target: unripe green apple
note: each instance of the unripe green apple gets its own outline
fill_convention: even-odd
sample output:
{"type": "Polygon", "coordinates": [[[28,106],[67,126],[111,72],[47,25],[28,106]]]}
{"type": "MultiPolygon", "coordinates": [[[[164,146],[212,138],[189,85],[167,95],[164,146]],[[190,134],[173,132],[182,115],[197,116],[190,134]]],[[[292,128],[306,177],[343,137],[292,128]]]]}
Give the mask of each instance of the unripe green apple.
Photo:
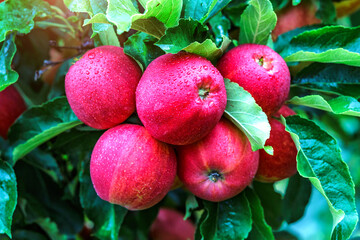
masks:
{"type": "Polygon", "coordinates": [[[179,145],[190,144],[199,140],[209,133],[220,119],[226,107],[226,92],[223,78],[217,69],[206,59],[197,55],[183,52],[176,54],[169,54],[163,55],[154,60],[147,68],[142,76],[136,91],[136,105],[138,114],[141,121],[152,136],[159,140],[170,144],[179,145]]]}
{"type": "Polygon", "coordinates": [[[258,166],[259,156],[258,151],[254,152],[252,151],[250,143],[247,138],[236,126],[226,119],[222,119],[206,137],[199,141],[190,145],[180,146],[177,147],[178,159],[178,175],[185,187],[189,189],[193,194],[203,199],[216,202],[228,199],[238,194],[248,186],[252,181],[256,173],[258,166]]]}
{"type": "Polygon", "coordinates": [[[100,138],[95,146],[91,156],[90,169],[91,178],[95,189],[99,197],[114,204],[118,204],[130,210],[140,210],[152,207],[162,199],[170,189],[174,181],[176,174],[176,157],[173,149],[168,145],[153,138],[144,127],[138,125],[126,124],[122,124],[106,131],[100,138]]]}
{"type": "Polygon", "coordinates": [[[217,66],[224,78],[228,78],[229,80],[238,84],[250,93],[257,103],[268,116],[270,116],[278,110],[284,103],[288,96],[290,88],[290,72],[285,62],[280,55],[270,48],[264,45],[252,44],[243,44],[232,49],[221,57],[217,66]]]}
{"type": "Polygon", "coordinates": [[[195,231],[195,227],[193,223],[188,220],[184,220],[184,214],[172,209],[164,208],[160,208],[158,215],[153,223],[150,228],[150,240],[190,240],[194,239],[195,231]]]}
{"type": "Polygon", "coordinates": [[[26,110],[26,106],[24,101],[20,94],[18,92],[15,87],[11,86],[9,86],[4,90],[0,92],[0,136],[4,138],[5,139],[7,138],[7,134],[10,127],[19,116],[26,110]]]}
{"type": "MultiPolygon", "coordinates": [[[[269,120],[271,128],[270,137],[265,144],[273,147],[274,153],[275,154],[271,155],[267,154],[264,150],[260,150],[259,167],[255,179],[262,182],[273,182],[284,179],[290,177],[296,173],[297,171],[296,161],[297,151],[296,147],[291,137],[290,133],[285,131],[285,126],[280,122],[274,118],[270,118],[269,120]]],[[[295,112],[285,105],[273,116],[278,117],[281,115],[285,117],[296,114],[295,112]]]]}
{"type": "Polygon", "coordinates": [[[69,69],[65,79],[65,85],[66,95],[70,105],[76,116],[82,121],[89,126],[98,129],[105,129],[116,126],[126,120],[135,110],[135,93],[136,87],[141,76],[141,69],[135,61],[124,53],[122,48],[114,46],[100,46],[89,51],[69,69]]]}

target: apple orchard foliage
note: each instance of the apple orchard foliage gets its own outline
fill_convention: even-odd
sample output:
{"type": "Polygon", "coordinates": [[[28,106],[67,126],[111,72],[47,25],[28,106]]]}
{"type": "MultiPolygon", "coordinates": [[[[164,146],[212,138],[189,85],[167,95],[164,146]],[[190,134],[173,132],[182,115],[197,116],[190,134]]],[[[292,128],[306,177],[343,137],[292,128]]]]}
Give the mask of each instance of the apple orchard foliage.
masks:
{"type": "MultiPolygon", "coordinates": [[[[335,5],[330,1],[314,1],[318,9],[315,15],[321,23],[288,31],[278,36],[277,41],[272,41],[271,32],[281,21],[281,12],[300,4],[301,0],[249,0],[178,0],[63,0],[50,1],[38,0],[8,0],[0,3],[0,92],[14,83],[29,107],[11,127],[7,139],[0,138],[0,238],[27,239],[87,239],[89,232],[98,239],[148,239],[150,227],[160,208],[164,206],[182,211],[197,224],[195,239],[274,239],[288,233],[287,227],[301,218],[309,201],[311,185],[320,192],[327,203],[333,219],[333,226],[324,235],[332,239],[348,239],[359,234],[356,228],[358,220],[355,190],[359,190],[359,164],[360,70],[360,22],[352,16],[336,20],[337,13],[345,14],[340,2],[335,5]],[[299,114],[280,119],[290,133],[297,147],[297,174],[290,178],[280,194],[277,184],[263,184],[255,181],[241,193],[226,201],[215,203],[199,199],[181,188],[170,192],[160,203],[146,210],[133,212],[101,200],[96,194],[90,179],[89,160],[93,147],[103,132],[84,125],[73,113],[64,94],[64,79],[69,68],[86,50],[103,45],[123,46],[126,54],[134,58],[144,70],[156,58],[164,54],[184,51],[202,56],[216,64],[219,58],[230,49],[242,43],[254,43],[268,45],[282,56],[290,68],[292,75],[290,93],[287,103],[299,114]],[[50,48],[55,46],[65,57],[51,84],[42,81],[41,73],[52,70],[48,61],[50,48]],[[341,157],[349,150],[352,157],[358,160],[348,166],[341,157]],[[76,49],[67,49],[62,46],[72,46],[76,49]]],[[[254,151],[264,149],[269,153],[273,152],[271,146],[264,146],[269,137],[270,127],[266,116],[250,94],[237,84],[224,79],[228,100],[224,115],[246,134],[254,151]]],[[[133,114],[125,122],[139,124],[139,119],[133,114]]]]}

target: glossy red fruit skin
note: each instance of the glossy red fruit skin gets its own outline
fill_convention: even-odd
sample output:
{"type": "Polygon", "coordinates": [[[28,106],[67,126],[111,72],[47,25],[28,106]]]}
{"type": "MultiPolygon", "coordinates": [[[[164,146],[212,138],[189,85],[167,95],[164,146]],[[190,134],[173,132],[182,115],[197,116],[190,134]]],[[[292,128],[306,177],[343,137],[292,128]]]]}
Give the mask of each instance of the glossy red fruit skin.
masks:
{"type": "Polygon", "coordinates": [[[290,5],[282,10],[277,14],[278,18],[277,24],[272,32],[272,36],[275,41],[278,36],[284,33],[304,26],[320,23],[322,21],[316,17],[316,6],[306,1],[302,1],[299,5],[295,6],[290,5]]]}
{"type": "Polygon", "coordinates": [[[130,210],[140,210],[150,208],[161,200],[167,193],[170,189],[174,181],[176,174],[176,158],[174,150],[168,145],[153,138],[144,127],[138,125],[126,124],[122,124],[108,130],[100,137],[93,150],[90,165],[90,174],[95,189],[99,197],[106,201],[120,205],[130,210]]]}
{"type": "Polygon", "coordinates": [[[70,105],[76,116],[83,122],[89,126],[98,129],[105,129],[116,126],[126,120],[135,110],[135,93],[136,87],[141,76],[141,69],[135,61],[124,53],[122,48],[114,46],[101,46],[88,51],[85,55],[70,68],[65,79],[65,85],[66,95],[70,105]]]}
{"type": "Polygon", "coordinates": [[[138,114],[141,121],[152,136],[161,141],[175,145],[183,145],[190,144],[199,140],[209,133],[220,119],[226,107],[226,92],[223,78],[217,69],[206,59],[197,55],[182,52],[177,54],[168,54],[160,56],[151,63],[145,71],[140,81],[136,91],[136,105],[138,114]],[[199,89],[210,89],[208,95],[203,100],[199,96],[199,89]]]}
{"type": "Polygon", "coordinates": [[[7,134],[10,127],[15,121],[26,109],[27,108],[23,99],[14,86],[9,86],[4,90],[0,92],[0,136],[5,139],[7,139],[7,134]]]}
{"type": "Polygon", "coordinates": [[[160,208],[159,212],[156,219],[153,223],[150,228],[150,239],[153,240],[193,240],[195,233],[195,225],[188,220],[183,220],[184,216],[183,214],[172,209],[160,208]]]}
{"type": "Polygon", "coordinates": [[[184,146],[179,146],[176,148],[178,155],[178,175],[185,187],[189,189],[193,194],[205,200],[217,202],[226,200],[238,194],[248,186],[252,181],[256,173],[258,166],[259,153],[252,151],[250,143],[246,137],[236,126],[226,119],[221,119],[212,131],[203,139],[193,144],[184,146]],[[215,171],[223,176],[215,182],[209,179],[209,174],[215,171]]]}
{"type": "Polygon", "coordinates": [[[221,57],[218,63],[217,67],[223,76],[233,82],[237,83],[251,94],[257,103],[268,116],[270,116],[278,110],[283,104],[287,98],[289,93],[291,79],[289,70],[285,62],[280,55],[270,48],[264,45],[252,44],[243,44],[232,49],[221,57]],[[263,58],[264,65],[260,66],[258,62],[261,57],[263,58]]]}
{"type": "MultiPolygon", "coordinates": [[[[255,179],[262,182],[273,182],[277,181],[293,176],[297,171],[297,161],[296,163],[297,150],[295,145],[289,133],[285,131],[285,126],[279,121],[271,117],[269,120],[271,128],[270,137],[266,142],[265,145],[273,147],[274,153],[272,156],[268,154],[263,150],[260,150],[259,167],[255,179]]],[[[280,115],[285,117],[296,114],[295,112],[285,105],[273,116],[280,117],[280,115]]]]}

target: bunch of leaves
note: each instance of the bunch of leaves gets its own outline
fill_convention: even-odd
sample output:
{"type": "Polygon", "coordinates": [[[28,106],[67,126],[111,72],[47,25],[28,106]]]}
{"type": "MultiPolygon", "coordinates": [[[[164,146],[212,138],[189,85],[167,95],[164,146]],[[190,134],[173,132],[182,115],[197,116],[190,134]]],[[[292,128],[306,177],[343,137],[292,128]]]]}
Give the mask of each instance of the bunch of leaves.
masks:
{"type": "MultiPolygon", "coordinates": [[[[72,239],[76,237],[86,239],[88,232],[99,239],[147,239],[150,226],[157,214],[159,207],[165,206],[184,211],[197,225],[195,239],[272,239],[283,236],[289,236],[286,226],[298,221],[303,215],[311,194],[311,184],[322,194],[328,205],[333,218],[331,239],[349,239],[358,221],[355,203],[355,186],[348,167],[341,157],[339,144],[328,132],[340,132],[339,127],[323,119],[331,117],[355,119],[360,117],[360,47],[360,29],[354,17],[348,17],[347,23],[353,27],[337,25],[335,9],[331,1],[318,1],[318,17],[322,20],[322,24],[299,28],[281,35],[276,42],[272,42],[271,33],[283,8],[300,4],[300,0],[232,0],[185,0],[181,1],[159,0],[64,0],[65,5],[72,13],[60,5],[52,6],[42,0],[8,0],[0,3],[0,91],[15,83],[30,107],[11,128],[8,140],[0,139],[0,233],[16,239],[72,239]],[[281,119],[295,141],[298,151],[297,162],[298,174],[290,178],[280,194],[276,184],[255,183],[234,198],[217,203],[201,200],[181,189],[170,192],[162,202],[150,209],[138,212],[130,212],[123,208],[103,201],[96,194],[90,180],[88,163],[93,146],[102,132],[82,125],[70,108],[64,93],[64,76],[76,58],[70,58],[62,63],[51,86],[35,79],[35,74],[49,57],[49,40],[56,40],[61,46],[68,37],[78,39],[82,44],[76,48],[82,50],[90,36],[95,46],[104,45],[123,46],[126,53],[134,58],[145,69],[152,60],[163,54],[184,51],[201,55],[214,63],[229,49],[239,44],[247,43],[266,44],[281,54],[292,70],[304,64],[309,65],[298,72],[292,71],[291,97],[287,102],[293,105],[300,115],[281,119]]],[[[267,118],[250,94],[236,84],[225,79],[228,101],[225,114],[250,140],[253,150],[264,149],[269,153],[273,152],[271,146],[264,146],[271,132],[267,118]]],[[[137,122],[136,117],[132,116],[128,121],[137,122]]],[[[360,136],[353,133],[353,140],[360,136]]]]}

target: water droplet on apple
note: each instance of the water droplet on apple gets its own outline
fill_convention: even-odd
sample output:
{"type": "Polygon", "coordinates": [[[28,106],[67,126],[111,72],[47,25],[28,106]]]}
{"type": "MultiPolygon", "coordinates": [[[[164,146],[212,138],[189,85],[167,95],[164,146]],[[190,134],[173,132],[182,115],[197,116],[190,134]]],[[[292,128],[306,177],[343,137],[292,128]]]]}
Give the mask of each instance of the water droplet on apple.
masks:
{"type": "Polygon", "coordinates": [[[90,58],[88,59],[94,59],[95,58],[95,54],[93,53],[89,53],[88,57],[90,58]]]}

